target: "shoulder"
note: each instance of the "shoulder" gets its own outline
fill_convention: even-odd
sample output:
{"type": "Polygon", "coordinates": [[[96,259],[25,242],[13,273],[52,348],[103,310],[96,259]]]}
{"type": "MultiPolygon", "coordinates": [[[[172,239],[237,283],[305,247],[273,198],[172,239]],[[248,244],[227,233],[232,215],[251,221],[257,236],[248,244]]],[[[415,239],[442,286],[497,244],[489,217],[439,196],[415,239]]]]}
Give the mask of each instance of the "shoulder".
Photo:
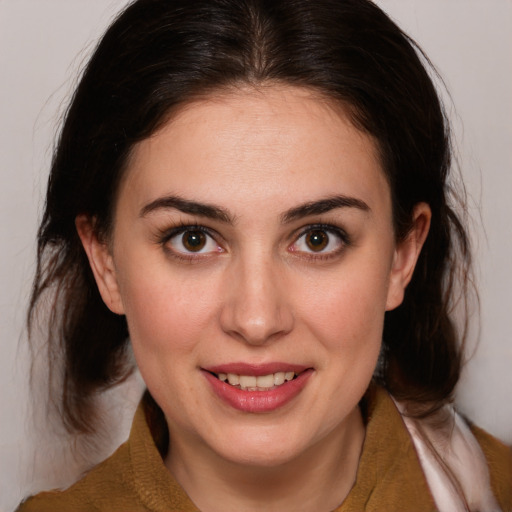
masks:
{"type": "Polygon", "coordinates": [[[87,473],[83,478],[66,490],[57,490],[40,493],[25,500],[18,508],[16,512],[81,512],[125,510],[127,506],[131,511],[146,510],[141,507],[137,508],[138,499],[129,483],[131,479],[128,447],[125,442],[110,457],[87,473]]]}
{"type": "Polygon", "coordinates": [[[471,424],[470,429],[478,442],[485,456],[489,470],[492,489],[494,493],[504,510],[512,510],[512,447],[506,445],[485,431],[471,424]]]}
{"type": "Polygon", "coordinates": [[[413,417],[404,412],[404,405],[397,403],[402,413],[404,422],[412,439],[425,476],[440,511],[463,510],[466,505],[473,510],[512,510],[511,497],[512,474],[510,449],[502,443],[484,431],[471,425],[448,404],[426,417],[413,417]]]}
{"type": "Polygon", "coordinates": [[[87,475],[65,491],[53,491],[41,493],[26,500],[20,506],[17,512],[100,512],[116,512],[123,511],[138,512],[154,510],[169,511],[198,511],[179,484],[168,471],[156,444],[148,419],[145,401],[141,401],[135,415],[128,440],[115,451],[110,457],[90,471],[87,475]]]}

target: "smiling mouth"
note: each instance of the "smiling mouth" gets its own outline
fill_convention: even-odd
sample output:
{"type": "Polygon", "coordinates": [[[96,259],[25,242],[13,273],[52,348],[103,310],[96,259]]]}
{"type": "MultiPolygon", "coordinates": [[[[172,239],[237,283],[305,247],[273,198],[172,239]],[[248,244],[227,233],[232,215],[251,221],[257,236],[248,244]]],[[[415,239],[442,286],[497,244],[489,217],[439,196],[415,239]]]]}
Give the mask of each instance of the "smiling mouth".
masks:
{"type": "Polygon", "coordinates": [[[277,388],[290,381],[294,380],[299,375],[292,371],[287,372],[278,372],[260,376],[242,375],[231,373],[211,373],[221,381],[235,388],[246,391],[269,391],[277,388]]]}

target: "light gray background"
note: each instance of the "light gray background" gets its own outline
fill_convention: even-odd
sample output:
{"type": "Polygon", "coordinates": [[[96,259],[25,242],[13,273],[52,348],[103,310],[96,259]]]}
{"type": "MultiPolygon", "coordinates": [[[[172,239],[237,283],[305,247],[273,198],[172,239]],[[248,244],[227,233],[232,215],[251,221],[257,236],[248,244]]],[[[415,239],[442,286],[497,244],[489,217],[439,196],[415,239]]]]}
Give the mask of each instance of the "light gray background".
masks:
{"type": "MultiPolygon", "coordinates": [[[[0,0],[0,242],[1,246],[0,289],[0,511],[12,510],[22,496],[30,490],[73,480],[77,468],[69,466],[64,477],[56,469],[65,457],[57,447],[61,433],[45,434],[44,418],[38,415],[39,432],[28,421],[28,359],[23,328],[26,306],[33,270],[37,220],[40,213],[54,135],[79,69],[95,41],[126,0],[0,0]]],[[[479,424],[507,442],[512,442],[512,326],[512,127],[512,0],[378,0],[379,4],[417,40],[440,70],[453,97],[453,104],[449,105],[460,152],[460,162],[470,197],[470,211],[474,219],[473,234],[476,245],[477,278],[481,296],[480,345],[464,376],[458,395],[459,407],[479,424]]],[[[117,442],[126,435],[127,422],[141,386],[131,385],[127,409],[120,413],[122,425],[109,442],[117,442]]]]}

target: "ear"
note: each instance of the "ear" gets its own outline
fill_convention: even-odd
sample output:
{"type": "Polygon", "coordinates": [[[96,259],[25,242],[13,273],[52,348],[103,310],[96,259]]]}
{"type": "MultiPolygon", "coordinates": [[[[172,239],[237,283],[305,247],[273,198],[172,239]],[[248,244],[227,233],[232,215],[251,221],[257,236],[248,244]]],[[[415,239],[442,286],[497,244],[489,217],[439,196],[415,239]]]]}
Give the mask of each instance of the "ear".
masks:
{"type": "Polygon", "coordinates": [[[92,271],[100,293],[105,304],[111,311],[117,314],[124,314],[124,309],[119,291],[118,282],[111,250],[107,243],[99,240],[94,225],[94,220],[85,215],[78,215],[75,220],[75,225],[88,259],[92,271]]]}
{"type": "Polygon", "coordinates": [[[405,290],[411,279],[420,253],[429,231],[431,218],[431,210],[428,204],[424,203],[419,203],[414,207],[413,214],[413,224],[411,229],[404,240],[398,243],[395,249],[391,271],[386,306],[387,311],[394,309],[402,303],[404,296],[405,290]]]}

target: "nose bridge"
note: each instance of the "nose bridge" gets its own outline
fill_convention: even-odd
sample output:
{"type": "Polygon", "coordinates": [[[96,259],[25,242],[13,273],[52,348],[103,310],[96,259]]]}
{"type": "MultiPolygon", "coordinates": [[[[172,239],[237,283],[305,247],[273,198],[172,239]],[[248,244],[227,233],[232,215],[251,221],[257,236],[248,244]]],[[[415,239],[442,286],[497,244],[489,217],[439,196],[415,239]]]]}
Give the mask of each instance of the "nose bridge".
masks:
{"type": "Polygon", "coordinates": [[[293,324],[293,317],[291,309],[283,283],[282,272],[279,263],[273,258],[272,254],[263,250],[258,250],[249,255],[238,257],[236,263],[231,266],[226,300],[222,313],[221,321],[223,329],[230,334],[243,339],[247,343],[255,345],[261,345],[290,331],[293,324]]]}

